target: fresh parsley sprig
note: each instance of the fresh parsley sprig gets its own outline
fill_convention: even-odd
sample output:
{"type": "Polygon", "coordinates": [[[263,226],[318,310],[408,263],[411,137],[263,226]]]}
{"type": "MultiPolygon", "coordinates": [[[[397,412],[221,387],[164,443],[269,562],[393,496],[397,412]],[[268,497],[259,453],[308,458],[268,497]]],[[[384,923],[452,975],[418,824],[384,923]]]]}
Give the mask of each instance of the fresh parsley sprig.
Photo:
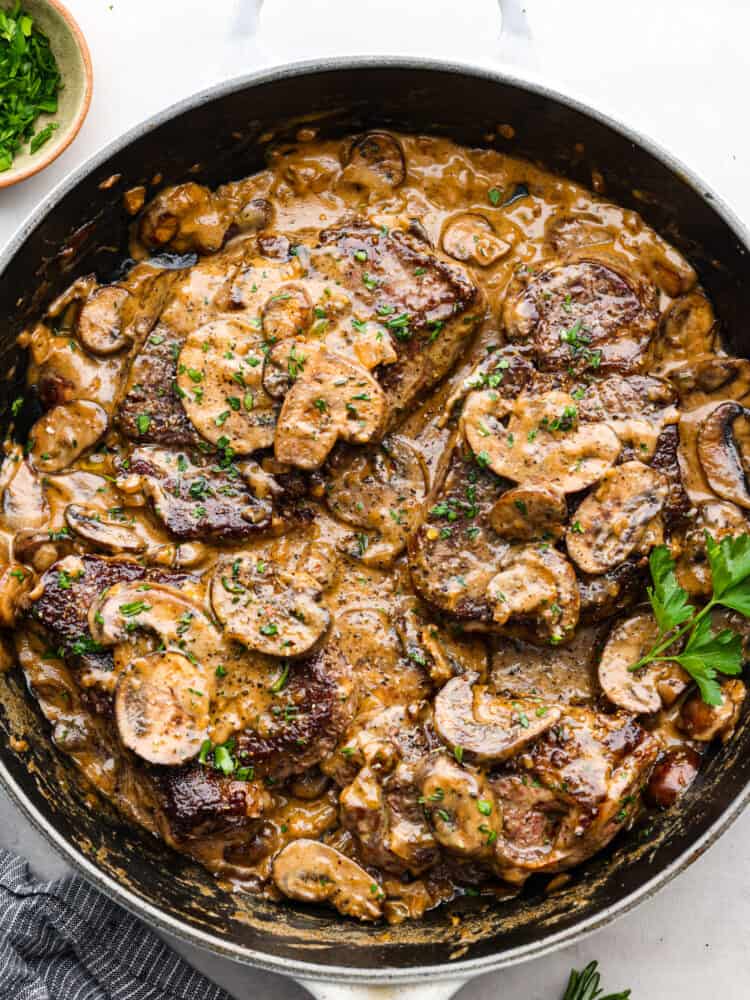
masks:
{"type": "Polygon", "coordinates": [[[674,560],[666,546],[659,546],[652,551],[649,562],[653,585],[647,591],[659,629],[659,635],[654,647],[628,669],[634,672],[653,662],[678,662],[696,683],[705,703],[716,706],[723,703],[717,675],[737,675],[742,671],[743,657],[741,636],[730,629],[714,632],[709,615],[719,605],[750,618],[750,535],[746,534],[733,538],[726,537],[718,543],[706,532],[706,546],[712,577],[712,596],[703,608],[697,609],[690,603],[687,592],[677,582],[674,560]],[[661,655],[686,635],[687,639],[680,653],[661,655]]]}
{"type": "Polygon", "coordinates": [[[581,971],[571,970],[570,977],[562,1000],[629,1000],[631,993],[630,989],[614,994],[602,995],[603,991],[600,987],[600,975],[597,969],[597,961],[592,961],[581,971]]]}

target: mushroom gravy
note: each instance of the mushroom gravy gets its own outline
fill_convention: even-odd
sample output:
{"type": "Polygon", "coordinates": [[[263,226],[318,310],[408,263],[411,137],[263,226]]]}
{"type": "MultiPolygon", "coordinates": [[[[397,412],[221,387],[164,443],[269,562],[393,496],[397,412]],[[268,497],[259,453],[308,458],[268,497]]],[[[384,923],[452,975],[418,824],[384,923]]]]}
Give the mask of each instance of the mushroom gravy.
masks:
{"type": "Polygon", "coordinates": [[[710,741],[730,738],[746,692],[742,680],[725,680],[721,707],[706,706],[679,665],[663,662],[628,672],[656,637],[646,599],[649,551],[666,543],[676,560],[679,583],[698,601],[711,593],[704,531],[718,538],[746,533],[750,500],[743,462],[750,363],[722,352],[717,321],[689,263],[633,213],[522,160],[433,138],[374,132],[334,143],[305,128],[296,145],[272,148],[267,170],[211,191],[193,182],[163,190],[147,203],[130,193],[132,267],[113,285],[81,277],[21,339],[29,350],[29,405],[42,407],[24,450],[8,442],[2,469],[0,621],[59,747],[124,815],[243,889],[327,904],[356,919],[400,922],[462,893],[515,891],[533,874],[556,875],[588,859],[636,820],[644,805],[671,807],[694,779],[710,741]]]}

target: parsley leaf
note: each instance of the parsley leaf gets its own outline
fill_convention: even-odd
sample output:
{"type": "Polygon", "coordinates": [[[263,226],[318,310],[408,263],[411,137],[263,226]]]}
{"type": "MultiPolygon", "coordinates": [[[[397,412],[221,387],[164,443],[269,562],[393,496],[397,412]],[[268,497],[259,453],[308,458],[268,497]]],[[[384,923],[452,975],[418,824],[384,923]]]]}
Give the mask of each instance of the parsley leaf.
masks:
{"type": "Polygon", "coordinates": [[[726,537],[718,543],[706,532],[706,544],[712,576],[714,599],[723,606],[737,611],[746,616],[750,616],[750,535],[742,535],[736,538],[726,537]]]}
{"type": "Polygon", "coordinates": [[[0,102],[0,172],[10,169],[14,158],[25,142],[30,140],[29,150],[34,155],[59,126],[57,122],[48,122],[35,132],[39,114],[55,114],[58,108],[57,95],[61,85],[61,78],[56,60],[47,38],[36,26],[33,19],[17,1],[10,10],[0,11],[0,75],[2,94],[0,102]]]}
{"type": "Polygon", "coordinates": [[[660,632],[656,643],[641,659],[628,668],[633,673],[651,662],[670,660],[678,662],[695,682],[705,703],[716,707],[724,702],[717,675],[733,676],[741,672],[744,660],[741,636],[730,628],[715,632],[712,626],[710,615],[714,607],[723,606],[750,618],[750,534],[723,539],[718,543],[706,532],[706,546],[712,574],[712,597],[702,609],[698,610],[688,602],[688,595],[677,581],[674,561],[667,547],[659,546],[652,551],[649,562],[653,584],[647,591],[660,632]],[[669,653],[669,649],[686,636],[686,642],[680,653],[669,653]]]}
{"type": "Polygon", "coordinates": [[[662,544],[652,550],[649,560],[649,566],[654,586],[647,590],[660,631],[665,633],[686,621],[693,615],[695,610],[687,601],[688,595],[678,584],[674,570],[674,563],[668,548],[662,544]]]}

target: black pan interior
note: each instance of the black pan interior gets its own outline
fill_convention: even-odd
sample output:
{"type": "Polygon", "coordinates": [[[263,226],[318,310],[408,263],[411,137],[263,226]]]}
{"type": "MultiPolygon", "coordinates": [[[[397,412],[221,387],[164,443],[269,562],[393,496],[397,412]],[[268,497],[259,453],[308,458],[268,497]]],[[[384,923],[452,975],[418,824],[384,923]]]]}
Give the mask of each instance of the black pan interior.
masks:
{"type": "MultiPolygon", "coordinates": [[[[281,74],[212,98],[146,131],[83,177],[29,233],[0,280],[0,358],[8,378],[0,386],[0,426],[8,426],[10,402],[23,386],[23,362],[14,345],[15,337],[53,296],[79,275],[95,270],[103,278],[115,273],[125,254],[127,218],[122,206],[122,191],[160,175],[164,184],[191,178],[212,185],[261,169],[268,139],[294,135],[295,122],[313,117],[327,136],[375,126],[444,134],[468,145],[486,145],[530,158],[590,186],[592,169],[601,173],[608,198],[641,212],[651,225],[689,256],[715,303],[729,349],[748,355],[747,317],[750,313],[750,273],[747,251],[711,197],[642,146],[604,123],[552,97],[499,79],[445,67],[372,64],[281,74]],[[514,138],[502,138],[497,126],[512,125],[514,138]]],[[[247,959],[260,952],[270,963],[292,960],[375,973],[473,959],[513,961],[583,924],[606,918],[668,867],[696,852],[696,845],[739,802],[750,776],[750,730],[745,723],[731,745],[717,753],[677,813],[651,817],[575,874],[571,882],[554,896],[544,895],[542,883],[530,883],[520,899],[503,903],[468,900],[430,915],[424,923],[387,929],[361,928],[323,912],[231,895],[202,870],[145,835],[124,826],[105,809],[94,809],[64,756],[57,753],[17,671],[0,677],[1,760],[18,792],[65,841],[131,893],[129,905],[152,904],[169,920],[180,921],[186,934],[208,933],[213,947],[247,959]],[[8,735],[25,736],[31,748],[21,755],[8,748],[8,735]]]]}

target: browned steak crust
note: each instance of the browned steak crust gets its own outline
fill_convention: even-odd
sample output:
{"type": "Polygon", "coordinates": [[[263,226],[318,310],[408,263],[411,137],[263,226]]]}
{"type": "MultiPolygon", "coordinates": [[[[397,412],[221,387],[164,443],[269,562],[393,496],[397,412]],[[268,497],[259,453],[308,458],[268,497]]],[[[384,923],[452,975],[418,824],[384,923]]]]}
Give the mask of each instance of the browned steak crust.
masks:
{"type": "Polygon", "coordinates": [[[117,412],[116,421],[123,434],[132,440],[144,443],[157,443],[163,446],[196,446],[202,441],[189,421],[182,407],[176,386],[177,360],[183,341],[166,327],[160,324],[147,338],[139,353],[133,359],[126,383],[125,393],[117,412]]]}
{"type": "Polygon", "coordinates": [[[199,456],[187,457],[176,452],[171,455],[171,468],[167,474],[163,465],[148,461],[148,451],[135,450],[128,463],[128,472],[144,477],[146,493],[150,500],[155,514],[173,536],[180,541],[197,540],[225,541],[243,539],[271,526],[272,506],[269,501],[257,499],[236,471],[207,462],[199,456]]]}
{"type": "Polygon", "coordinates": [[[209,768],[195,763],[178,768],[160,768],[154,770],[154,778],[165,815],[169,822],[171,832],[177,840],[192,836],[204,836],[209,833],[215,833],[246,821],[246,784],[224,776],[209,768]]]}
{"type": "Polygon", "coordinates": [[[332,752],[356,710],[351,667],[335,642],[329,641],[328,645],[301,661],[295,661],[290,667],[289,682],[279,697],[275,713],[276,721],[271,730],[263,733],[247,730],[237,736],[237,752],[240,763],[252,765],[265,776],[280,780],[292,774],[301,774],[332,752]]]}
{"type": "Polygon", "coordinates": [[[467,314],[472,307],[478,306],[479,292],[464,269],[441,258],[408,233],[378,229],[367,222],[324,231],[320,235],[320,248],[311,254],[315,268],[352,292],[388,329],[399,360],[383,367],[379,379],[386,393],[393,418],[415,398],[440,380],[450,369],[481,316],[467,314]]]}
{"type": "Polygon", "coordinates": [[[486,596],[488,582],[498,571],[498,560],[507,548],[497,536],[489,523],[489,512],[507,484],[488,469],[482,467],[468,448],[458,445],[454,450],[443,485],[428,504],[426,519],[409,539],[409,565],[412,582],[419,594],[432,604],[462,621],[492,622],[492,610],[486,596]]]}

